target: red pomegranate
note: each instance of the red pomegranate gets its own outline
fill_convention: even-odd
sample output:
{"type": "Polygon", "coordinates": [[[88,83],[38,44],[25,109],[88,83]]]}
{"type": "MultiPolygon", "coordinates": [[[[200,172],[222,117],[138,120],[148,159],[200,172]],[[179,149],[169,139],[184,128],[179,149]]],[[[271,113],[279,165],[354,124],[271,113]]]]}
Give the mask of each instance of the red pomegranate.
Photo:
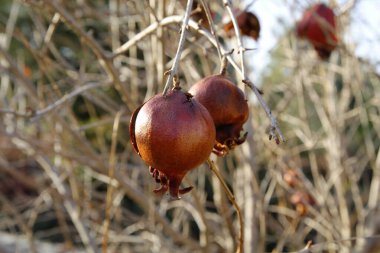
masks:
{"type": "Polygon", "coordinates": [[[299,175],[294,169],[288,169],[283,175],[283,179],[292,189],[300,184],[299,175]]]}
{"type": "Polygon", "coordinates": [[[308,212],[308,206],[312,206],[316,204],[316,202],[314,198],[308,193],[304,191],[298,190],[292,194],[290,198],[290,202],[295,206],[297,211],[301,216],[305,216],[308,212]]]}
{"type": "Polygon", "coordinates": [[[191,87],[189,91],[194,97],[194,99],[198,101],[207,108],[214,122],[216,129],[216,141],[213,152],[219,156],[223,156],[227,154],[229,150],[242,143],[246,140],[247,134],[246,132],[241,138],[240,133],[242,130],[243,124],[247,121],[249,113],[247,102],[242,91],[227,78],[223,75],[218,74],[207,77],[199,81],[191,87]]]}
{"type": "Polygon", "coordinates": [[[336,24],[335,15],[332,9],[322,3],[313,6],[305,11],[301,20],[297,24],[297,35],[301,38],[306,38],[313,46],[321,59],[328,59],[332,51],[336,48],[338,41],[336,31],[336,24]]]}
{"type": "MultiPolygon", "coordinates": [[[[256,15],[252,13],[247,11],[244,11],[238,15],[236,19],[242,35],[249,36],[253,38],[253,39],[257,41],[259,37],[260,31],[260,24],[258,19],[256,15]]],[[[228,37],[232,37],[234,33],[234,29],[231,20],[229,23],[225,24],[223,28],[226,33],[228,37]]]]}
{"type": "Polygon", "coordinates": [[[206,160],[212,151],[216,133],[212,118],[207,110],[188,93],[184,93],[178,87],[170,91],[164,96],[160,94],[154,96],[144,104],[135,110],[132,115],[129,129],[130,133],[131,141],[135,150],[140,156],[150,167],[150,172],[155,180],[162,185],[159,189],[153,191],[157,193],[165,193],[168,189],[172,198],[178,199],[180,194],[184,194],[192,189],[192,186],[184,189],[179,189],[180,184],[186,173],[199,165],[206,160]]]}

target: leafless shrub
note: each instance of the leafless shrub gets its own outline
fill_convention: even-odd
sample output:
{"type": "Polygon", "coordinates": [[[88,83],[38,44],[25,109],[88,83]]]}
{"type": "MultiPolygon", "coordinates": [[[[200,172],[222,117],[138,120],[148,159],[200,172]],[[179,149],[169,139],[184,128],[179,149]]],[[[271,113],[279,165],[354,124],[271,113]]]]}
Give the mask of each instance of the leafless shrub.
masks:
{"type": "MultiPolygon", "coordinates": [[[[244,241],[241,251],[254,252],[378,252],[379,225],[380,159],[379,77],[369,64],[355,57],[350,47],[342,44],[327,63],[319,61],[311,49],[302,47],[291,32],[277,44],[272,74],[265,79],[263,88],[268,106],[253,83],[247,79],[247,70],[242,63],[244,48],[239,35],[233,55],[227,54],[228,49],[216,41],[213,34],[202,28],[193,19],[183,23],[186,1],[107,1],[9,0],[0,6],[0,204],[0,251],[14,252],[17,247],[23,252],[205,252],[233,252],[244,241]],[[228,75],[236,77],[238,85],[248,87],[245,92],[250,100],[251,116],[245,127],[250,133],[246,142],[225,158],[210,157],[217,165],[211,170],[218,170],[233,194],[227,196],[220,182],[206,164],[190,173],[184,183],[196,187],[179,202],[153,195],[154,184],[147,167],[134,152],[129,142],[128,127],[130,115],[135,108],[154,94],[163,92],[166,83],[172,81],[163,73],[172,68],[171,74],[178,74],[185,90],[204,76],[220,72],[222,54],[229,59],[228,75]],[[270,108],[277,116],[287,141],[278,146],[267,138],[269,134],[281,141],[282,136],[270,108]],[[235,209],[240,209],[244,226],[240,232],[239,216],[235,209]],[[182,34],[183,49],[178,55],[177,46],[182,34]],[[281,75],[274,75],[276,69],[288,70],[281,75]],[[251,93],[259,98],[259,104],[254,104],[251,93]],[[237,201],[232,205],[228,198],[237,201]]],[[[215,13],[231,13],[227,2],[209,3],[215,13]]],[[[224,39],[219,20],[215,21],[215,33],[224,39]]],[[[344,19],[352,6],[339,18],[344,19]]]]}

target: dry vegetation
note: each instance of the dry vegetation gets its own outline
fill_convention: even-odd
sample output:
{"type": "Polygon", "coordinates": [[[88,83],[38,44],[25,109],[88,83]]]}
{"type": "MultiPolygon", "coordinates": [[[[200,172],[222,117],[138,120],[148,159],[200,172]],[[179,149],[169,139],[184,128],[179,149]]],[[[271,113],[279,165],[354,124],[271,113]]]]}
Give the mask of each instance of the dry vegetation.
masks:
{"type": "MultiPolygon", "coordinates": [[[[239,243],[239,225],[236,209],[229,200],[220,182],[206,164],[188,174],[183,184],[196,186],[179,201],[172,201],[167,197],[156,197],[152,192],[156,185],[150,176],[147,167],[134,152],[129,142],[128,126],[131,112],[150,96],[163,91],[166,80],[164,72],[172,67],[177,48],[186,1],[116,1],[2,0],[0,11],[0,252],[234,252],[239,243]]],[[[268,139],[271,122],[250,88],[245,89],[251,108],[251,116],[245,127],[249,133],[247,141],[225,158],[211,157],[235,197],[244,221],[244,252],[306,252],[375,253],[380,251],[380,110],[380,79],[370,64],[353,56],[353,46],[341,44],[328,62],[321,62],[309,45],[296,39],[292,30],[279,43],[273,54],[273,63],[263,84],[264,97],[280,122],[280,126],[287,141],[278,145],[268,139]]],[[[212,36],[190,21],[178,69],[181,84],[185,90],[202,77],[219,72],[220,61],[216,47],[210,41],[212,36]]],[[[243,88],[237,45],[234,43],[237,66],[228,68],[228,73],[243,88]]],[[[342,35],[350,21],[348,8],[339,18],[342,35]]],[[[209,7],[219,15],[226,12],[221,0],[209,7]]],[[[226,40],[217,22],[216,27],[221,42],[226,40]]]]}

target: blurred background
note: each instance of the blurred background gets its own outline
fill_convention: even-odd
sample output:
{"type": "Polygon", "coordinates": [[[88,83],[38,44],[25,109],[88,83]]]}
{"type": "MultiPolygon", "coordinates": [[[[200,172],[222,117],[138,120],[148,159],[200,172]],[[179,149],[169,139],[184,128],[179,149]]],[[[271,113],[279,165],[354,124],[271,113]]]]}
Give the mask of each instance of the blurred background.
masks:
{"type": "MultiPolygon", "coordinates": [[[[149,174],[148,167],[132,149],[128,131],[131,113],[144,101],[163,90],[166,79],[164,72],[171,68],[177,48],[186,1],[172,0],[107,0],[60,0],[2,0],[0,6],[0,252],[205,252],[234,252],[238,242],[239,224],[235,210],[215,176],[205,164],[187,174],[182,184],[195,187],[179,201],[170,201],[169,196],[157,197],[152,192],[157,186],[149,174]]],[[[245,89],[250,109],[250,117],[244,128],[248,133],[247,141],[233,150],[225,157],[211,156],[235,197],[244,218],[244,252],[299,252],[311,241],[311,247],[304,252],[380,253],[380,31],[379,0],[249,0],[232,2],[236,15],[246,10],[256,14],[260,22],[260,36],[257,41],[247,35],[243,37],[247,75],[263,92],[269,107],[277,118],[286,142],[279,145],[268,139],[270,121],[251,90],[245,89]],[[326,3],[336,14],[336,32],[338,43],[328,59],[320,59],[309,40],[296,36],[296,24],[307,9],[317,3],[326,3]]],[[[220,61],[216,48],[199,30],[208,28],[193,10],[192,20],[201,23],[199,29],[189,27],[179,67],[181,86],[185,89],[204,77],[219,72],[220,61]]],[[[240,67],[236,35],[227,35],[225,28],[227,12],[221,1],[207,1],[211,10],[219,42],[226,50],[235,49],[232,55],[240,67]]],[[[227,74],[240,88],[244,87],[235,68],[229,65],[227,74]]]]}

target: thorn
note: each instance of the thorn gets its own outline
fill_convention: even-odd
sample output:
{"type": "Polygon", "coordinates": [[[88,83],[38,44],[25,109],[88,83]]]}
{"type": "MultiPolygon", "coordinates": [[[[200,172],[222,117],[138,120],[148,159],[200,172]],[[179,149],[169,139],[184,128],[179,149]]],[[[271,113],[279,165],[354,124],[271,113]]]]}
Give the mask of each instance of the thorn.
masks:
{"type": "Polygon", "coordinates": [[[231,49],[230,51],[224,53],[223,56],[225,56],[233,54],[234,50],[235,49],[231,49]]]}
{"type": "Polygon", "coordinates": [[[245,79],[241,81],[251,89],[253,89],[251,82],[248,80],[245,79]]]}

